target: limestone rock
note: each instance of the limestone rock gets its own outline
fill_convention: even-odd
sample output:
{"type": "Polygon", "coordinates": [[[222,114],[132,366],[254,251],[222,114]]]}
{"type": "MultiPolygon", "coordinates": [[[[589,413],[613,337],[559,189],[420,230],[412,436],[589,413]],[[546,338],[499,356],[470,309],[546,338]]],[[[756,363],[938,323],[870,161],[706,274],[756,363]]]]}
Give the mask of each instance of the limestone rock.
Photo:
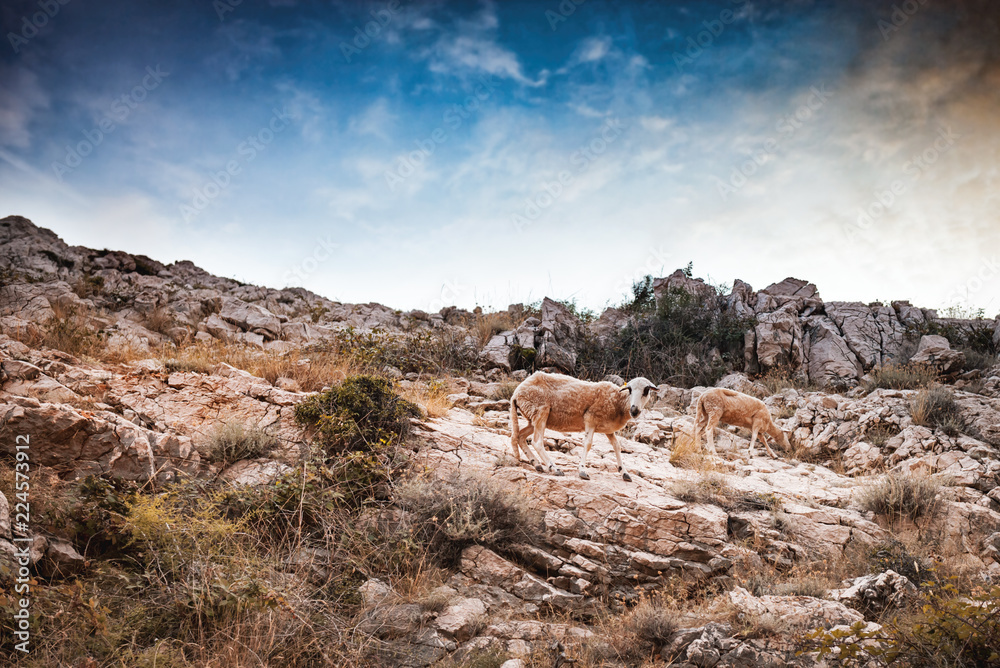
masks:
{"type": "Polygon", "coordinates": [[[960,370],[965,362],[965,356],[962,352],[951,349],[949,341],[945,337],[937,335],[923,335],[920,340],[917,351],[911,358],[911,363],[920,363],[929,365],[942,373],[949,373],[960,370]]]}
{"type": "Polygon", "coordinates": [[[841,602],[864,613],[868,613],[877,617],[889,609],[901,609],[917,600],[918,590],[910,580],[892,570],[888,570],[882,573],[854,578],[847,587],[831,590],[830,595],[833,600],[841,602]]]}
{"type": "Polygon", "coordinates": [[[487,608],[483,601],[473,598],[462,598],[447,606],[434,622],[437,629],[446,636],[453,638],[458,642],[465,641],[474,635],[484,623],[486,618],[487,608]]]}
{"type": "Polygon", "coordinates": [[[823,600],[807,596],[774,596],[768,595],[756,597],[741,587],[736,587],[728,593],[732,604],[743,613],[778,620],[784,625],[787,632],[794,633],[805,632],[819,627],[828,628],[842,624],[847,625],[864,621],[863,616],[858,612],[847,607],[840,602],[823,600]]]}
{"type": "Polygon", "coordinates": [[[59,539],[50,539],[43,557],[36,563],[36,570],[45,577],[65,578],[78,572],[84,567],[86,559],[78,553],[70,543],[59,539]]]}

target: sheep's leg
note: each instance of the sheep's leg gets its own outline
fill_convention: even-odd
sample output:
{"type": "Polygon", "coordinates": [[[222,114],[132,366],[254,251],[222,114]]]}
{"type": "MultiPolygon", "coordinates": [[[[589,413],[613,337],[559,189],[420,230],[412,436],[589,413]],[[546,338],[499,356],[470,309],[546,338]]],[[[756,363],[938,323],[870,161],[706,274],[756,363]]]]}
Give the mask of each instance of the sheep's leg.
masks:
{"type": "Polygon", "coordinates": [[[757,439],[758,435],[758,431],[759,425],[754,421],[752,429],[752,433],[749,446],[749,462],[755,457],[755,443],[757,439]]]}
{"type": "Polygon", "coordinates": [[[515,448],[515,455],[518,455],[517,448],[524,453],[534,466],[535,458],[528,446],[528,437],[535,431],[533,426],[529,421],[527,427],[520,429],[519,438],[515,448]]]}
{"type": "Polygon", "coordinates": [[[587,426],[585,440],[583,447],[583,451],[578,469],[579,477],[585,480],[589,480],[590,478],[585,469],[586,460],[592,445],[595,429],[593,426],[587,426]]]}
{"type": "MultiPolygon", "coordinates": [[[[534,433],[532,437],[532,445],[550,472],[558,476],[564,475],[563,471],[555,467],[548,455],[545,448],[544,441],[545,426],[547,418],[547,410],[538,420],[534,425],[534,433]]],[[[541,466],[536,464],[535,467],[539,472],[544,470],[541,466]]]]}
{"type": "Polygon", "coordinates": [[[705,429],[707,438],[706,440],[707,448],[710,454],[717,457],[717,452],[714,445],[714,433],[719,421],[719,417],[713,414],[714,415],[709,415],[706,427],[705,429]]]}
{"type": "Polygon", "coordinates": [[[629,473],[625,468],[622,461],[620,445],[614,432],[606,434],[608,439],[612,445],[617,459],[618,471],[622,473],[623,479],[630,482],[631,481],[631,477],[629,473]]]}
{"type": "Polygon", "coordinates": [[[768,454],[773,460],[776,456],[770,447],[767,441],[766,436],[766,425],[765,428],[760,430],[759,437],[765,448],[768,454]]]}
{"type": "Polygon", "coordinates": [[[764,446],[768,454],[772,459],[776,459],[777,457],[769,446],[764,433],[762,431],[760,434],[760,439],[764,446]]]}

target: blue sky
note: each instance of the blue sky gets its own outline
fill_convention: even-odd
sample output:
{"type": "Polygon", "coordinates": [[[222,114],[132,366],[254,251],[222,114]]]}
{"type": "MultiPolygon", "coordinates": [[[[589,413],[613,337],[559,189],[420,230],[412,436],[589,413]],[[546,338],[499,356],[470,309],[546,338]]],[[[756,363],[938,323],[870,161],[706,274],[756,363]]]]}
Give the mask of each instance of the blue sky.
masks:
{"type": "Polygon", "coordinates": [[[436,310],[445,305],[501,307],[550,295],[596,308],[622,300],[634,278],[667,273],[693,260],[696,273],[724,283],[741,277],[757,289],[790,275],[812,280],[827,300],[910,300],[921,305],[1000,309],[1000,232],[998,12],[987,2],[701,2],[305,3],[292,0],[147,3],[38,0],[4,4],[0,73],[0,214],[23,214],[74,244],[123,249],[168,261],[188,259],[215,273],[274,287],[301,285],[337,300],[436,310]]]}

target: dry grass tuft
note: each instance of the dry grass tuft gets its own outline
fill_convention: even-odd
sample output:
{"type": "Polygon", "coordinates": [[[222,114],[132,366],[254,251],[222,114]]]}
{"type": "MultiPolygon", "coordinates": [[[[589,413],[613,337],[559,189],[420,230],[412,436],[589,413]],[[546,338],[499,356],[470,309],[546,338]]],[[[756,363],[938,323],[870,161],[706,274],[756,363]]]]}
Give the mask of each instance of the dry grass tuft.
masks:
{"type": "Polygon", "coordinates": [[[684,431],[678,431],[675,426],[674,437],[669,459],[671,464],[680,468],[702,471],[715,470],[718,465],[713,458],[705,453],[704,449],[696,449],[693,435],[684,431]]]}
{"type": "Polygon", "coordinates": [[[477,315],[471,327],[471,331],[481,349],[495,335],[501,332],[514,329],[523,322],[523,318],[517,318],[507,311],[501,311],[497,312],[481,314],[477,315]]]}
{"type": "Polygon", "coordinates": [[[211,435],[208,442],[206,454],[211,460],[224,466],[230,465],[238,461],[264,457],[280,445],[278,439],[272,434],[263,429],[235,422],[231,422],[219,426],[211,435]]]}
{"type": "Polygon", "coordinates": [[[912,419],[915,424],[932,428],[939,428],[950,436],[956,436],[966,430],[966,425],[952,391],[942,386],[936,386],[921,391],[910,400],[910,410],[912,419]]]}
{"type": "Polygon", "coordinates": [[[451,393],[445,380],[433,380],[427,383],[415,383],[401,389],[400,393],[402,397],[419,406],[429,418],[437,418],[445,416],[454,404],[446,398],[451,393]]]}
{"type": "Polygon", "coordinates": [[[875,481],[862,486],[857,500],[861,507],[889,520],[892,524],[903,518],[915,522],[922,517],[933,515],[939,509],[941,482],[928,476],[896,472],[892,472],[881,476],[875,481]]]}
{"type": "Polygon", "coordinates": [[[868,392],[878,389],[917,389],[929,386],[937,380],[938,374],[934,369],[926,365],[913,363],[905,364],[891,364],[872,369],[869,373],[869,379],[864,382],[863,387],[868,392]]]}

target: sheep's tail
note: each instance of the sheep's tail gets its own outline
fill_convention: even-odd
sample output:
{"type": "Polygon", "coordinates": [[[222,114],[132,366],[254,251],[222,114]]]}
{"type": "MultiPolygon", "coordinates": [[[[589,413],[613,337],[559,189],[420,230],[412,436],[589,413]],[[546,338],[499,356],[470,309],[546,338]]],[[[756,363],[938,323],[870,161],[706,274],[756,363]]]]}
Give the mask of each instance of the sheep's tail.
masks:
{"type": "Polygon", "coordinates": [[[510,401],[511,442],[513,450],[513,455],[516,461],[520,461],[520,447],[519,449],[520,430],[516,400],[512,397],[510,401]]]}

